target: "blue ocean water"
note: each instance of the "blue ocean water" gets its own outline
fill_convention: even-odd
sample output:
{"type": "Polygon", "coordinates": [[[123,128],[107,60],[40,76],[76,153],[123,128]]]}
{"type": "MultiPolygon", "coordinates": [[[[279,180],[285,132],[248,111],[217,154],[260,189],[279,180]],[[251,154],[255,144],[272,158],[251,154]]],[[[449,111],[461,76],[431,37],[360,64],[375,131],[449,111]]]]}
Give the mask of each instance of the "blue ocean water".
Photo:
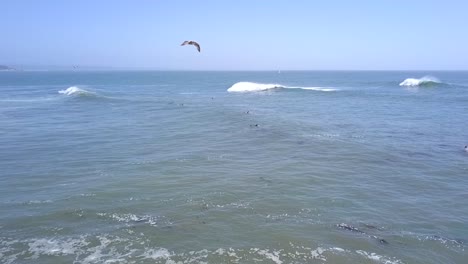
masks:
{"type": "Polygon", "coordinates": [[[463,263],[468,260],[468,153],[463,149],[468,143],[468,72],[226,72],[101,71],[93,72],[0,72],[0,263],[463,263]]]}

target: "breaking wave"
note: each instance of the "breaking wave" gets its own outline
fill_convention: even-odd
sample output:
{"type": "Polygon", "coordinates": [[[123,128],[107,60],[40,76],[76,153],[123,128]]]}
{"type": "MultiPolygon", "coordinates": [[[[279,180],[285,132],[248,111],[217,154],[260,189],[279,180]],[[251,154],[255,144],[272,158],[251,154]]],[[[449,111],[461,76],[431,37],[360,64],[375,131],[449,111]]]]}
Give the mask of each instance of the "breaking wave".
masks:
{"type": "Polygon", "coordinates": [[[233,85],[226,91],[231,92],[256,92],[269,90],[274,89],[295,89],[310,90],[328,92],[332,91],[336,91],[337,89],[332,88],[328,87],[302,87],[286,86],[279,84],[267,84],[251,82],[238,82],[233,85]]]}
{"type": "Polygon", "coordinates": [[[0,237],[0,257],[5,264],[22,263],[30,262],[47,263],[53,262],[68,263],[180,263],[188,264],[203,263],[271,263],[277,264],[296,263],[336,263],[343,259],[347,259],[351,263],[362,263],[371,261],[375,263],[400,264],[405,263],[397,258],[366,251],[323,246],[315,248],[291,243],[283,248],[268,248],[250,247],[240,248],[224,247],[179,252],[155,245],[151,242],[150,238],[146,237],[142,234],[135,236],[117,236],[104,234],[98,235],[83,235],[70,237],[45,237],[20,240],[0,237]]]}
{"type": "Polygon", "coordinates": [[[441,84],[442,82],[436,78],[431,76],[425,76],[423,77],[418,79],[416,78],[408,78],[399,84],[401,86],[429,86],[441,84]]]}
{"type": "Polygon", "coordinates": [[[71,86],[65,90],[61,90],[57,92],[68,96],[95,96],[96,94],[92,92],[80,88],[75,86],[71,86]]]}

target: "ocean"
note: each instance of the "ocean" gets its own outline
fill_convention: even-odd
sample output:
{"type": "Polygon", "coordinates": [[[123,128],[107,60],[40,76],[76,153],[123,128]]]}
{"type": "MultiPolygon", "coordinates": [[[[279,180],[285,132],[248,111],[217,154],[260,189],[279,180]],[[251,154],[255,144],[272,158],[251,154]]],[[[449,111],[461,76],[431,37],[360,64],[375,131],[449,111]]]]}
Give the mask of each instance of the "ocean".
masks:
{"type": "Polygon", "coordinates": [[[468,143],[468,72],[326,71],[239,72],[167,71],[0,71],[0,263],[334,263],[468,263],[468,153],[464,148],[468,143]]]}

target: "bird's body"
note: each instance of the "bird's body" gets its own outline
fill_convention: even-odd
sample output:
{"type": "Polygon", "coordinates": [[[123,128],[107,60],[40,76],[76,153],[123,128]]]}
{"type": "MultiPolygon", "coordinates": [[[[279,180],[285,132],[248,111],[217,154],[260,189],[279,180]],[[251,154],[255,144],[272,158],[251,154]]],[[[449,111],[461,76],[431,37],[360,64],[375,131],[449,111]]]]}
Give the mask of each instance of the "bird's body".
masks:
{"type": "Polygon", "coordinates": [[[200,46],[197,42],[193,41],[184,41],[181,45],[181,46],[188,45],[192,45],[196,47],[199,53],[200,51],[200,46]]]}

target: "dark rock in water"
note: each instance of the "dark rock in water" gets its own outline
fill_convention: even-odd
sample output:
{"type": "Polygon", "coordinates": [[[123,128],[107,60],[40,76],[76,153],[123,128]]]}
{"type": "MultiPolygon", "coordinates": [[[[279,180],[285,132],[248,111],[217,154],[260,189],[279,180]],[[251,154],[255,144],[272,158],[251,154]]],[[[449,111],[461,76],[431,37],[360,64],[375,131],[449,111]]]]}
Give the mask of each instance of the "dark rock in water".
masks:
{"type": "Polygon", "coordinates": [[[339,224],[338,223],[337,227],[347,230],[354,232],[360,233],[364,234],[364,232],[353,226],[343,223],[339,224]]]}
{"type": "Polygon", "coordinates": [[[369,236],[375,239],[381,244],[389,244],[385,239],[372,235],[373,236],[369,236]]]}
{"type": "Polygon", "coordinates": [[[379,239],[379,242],[382,244],[390,244],[384,239],[379,239]]]}
{"type": "MultiPolygon", "coordinates": [[[[381,244],[386,244],[384,245],[390,244],[386,240],[377,236],[368,234],[365,232],[361,230],[356,227],[343,223],[339,224],[336,225],[336,226],[342,229],[365,235],[371,238],[375,239],[381,244]]],[[[368,226],[367,227],[371,229],[373,228],[378,229],[374,226],[370,225],[368,226]]]]}

